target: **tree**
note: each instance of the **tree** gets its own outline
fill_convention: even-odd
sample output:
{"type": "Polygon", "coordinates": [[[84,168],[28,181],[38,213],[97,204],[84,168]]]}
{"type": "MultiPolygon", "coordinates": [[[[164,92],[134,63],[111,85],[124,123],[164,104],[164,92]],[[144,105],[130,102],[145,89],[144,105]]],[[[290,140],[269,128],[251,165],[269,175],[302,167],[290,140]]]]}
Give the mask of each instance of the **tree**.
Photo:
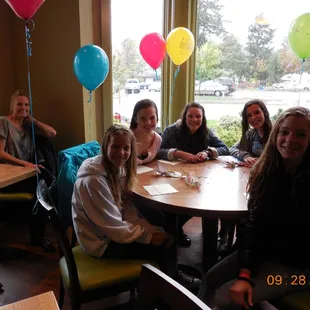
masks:
{"type": "Polygon", "coordinates": [[[199,80],[210,80],[215,78],[221,75],[222,71],[219,67],[221,60],[221,52],[215,43],[211,42],[206,42],[201,48],[197,48],[196,69],[196,78],[199,80]]]}
{"type": "Polygon", "coordinates": [[[248,27],[248,41],[245,49],[248,53],[248,57],[250,65],[250,72],[253,77],[263,80],[266,80],[267,76],[267,64],[270,58],[273,49],[272,45],[272,41],[274,37],[275,30],[271,28],[269,24],[265,23],[257,22],[259,20],[264,20],[262,13],[256,17],[256,22],[248,27]]]}
{"type": "Polygon", "coordinates": [[[220,65],[225,71],[229,71],[236,75],[240,78],[247,75],[248,69],[248,63],[242,45],[239,40],[235,35],[231,34],[226,34],[223,39],[223,42],[219,46],[222,53],[221,63],[220,65]]]}
{"type": "Polygon", "coordinates": [[[196,45],[201,48],[208,40],[213,35],[220,36],[226,33],[226,31],[223,25],[223,18],[220,12],[223,6],[219,4],[219,0],[198,0],[197,29],[197,40],[196,45]]]}
{"type": "Polygon", "coordinates": [[[283,71],[281,65],[279,52],[277,51],[278,52],[273,52],[269,60],[268,67],[268,77],[267,79],[269,83],[272,83],[279,82],[281,77],[283,76],[283,71]]]}
{"type": "Polygon", "coordinates": [[[114,53],[113,58],[113,77],[114,81],[118,82],[120,86],[124,85],[127,79],[132,78],[136,78],[138,74],[142,73],[146,66],[144,61],[139,53],[137,44],[134,40],[127,38],[121,44],[121,48],[114,53]]]}

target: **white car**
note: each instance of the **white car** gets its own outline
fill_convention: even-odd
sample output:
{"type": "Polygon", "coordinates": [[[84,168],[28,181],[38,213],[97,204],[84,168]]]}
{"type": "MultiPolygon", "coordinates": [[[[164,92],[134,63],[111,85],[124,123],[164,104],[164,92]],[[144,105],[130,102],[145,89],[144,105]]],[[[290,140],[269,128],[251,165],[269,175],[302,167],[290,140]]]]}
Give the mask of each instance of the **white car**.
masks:
{"type": "Polygon", "coordinates": [[[209,81],[205,81],[207,82],[204,82],[195,86],[195,95],[214,95],[218,97],[218,96],[225,95],[229,93],[229,89],[228,86],[225,86],[217,82],[209,81]]]}
{"type": "Polygon", "coordinates": [[[138,79],[128,79],[125,84],[125,92],[126,94],[133,93],[140,93],[140,83],[138,79]]]}
{"type": "Polygon", "coordinates": [[[153,91],[158,92],[162,91],[161,90],[161,81],[156,81],[152,83],[149,87],[149,92],[153,91]]]}

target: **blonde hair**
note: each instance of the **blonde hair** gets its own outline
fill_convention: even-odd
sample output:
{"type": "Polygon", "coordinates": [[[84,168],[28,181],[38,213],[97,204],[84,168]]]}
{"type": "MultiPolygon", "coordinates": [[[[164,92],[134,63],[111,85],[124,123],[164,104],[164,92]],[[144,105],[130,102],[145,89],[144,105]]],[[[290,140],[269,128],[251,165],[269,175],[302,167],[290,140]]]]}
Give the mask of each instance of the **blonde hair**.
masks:
{"type": "Polygon", "coordinates": [[[10,101],[10,110],[9,110],[11,114],[13,112],[13,108],[16,103],[17,98],[23,96],[21,97],[25,97],[29,100],[27,101],[30,101],[29,97],[24,92],[20,90],[15,91],[11,96],[10,101]]]}
{"type": "Polygon", "coordinates": [[[117,205],[121,205],[122,201],[122,196],[126,196],[131,194],[134,182],[136,175],[136,142],[135,137],[131,130],[125,126],[119,125],[112,125],[106,132],[104,136],[101,149],[102,153],[102,164],[104,167],[107,174],[107,178],[109,183],[114,200],[117,205]],[[115,167],[111,162],[107,155],[108,148],[111,138],[118,134],[127,136],[130,142],[131,148],[131,153],[129,157],[124,166],[125,172],[125,178],[124,182],[119,182],[118,175],[116,171],[115,167]]]}
{"type": "MultiPolygon", "coordinates": [[[[310,129],[310,110],[306,108],[297,106],[298,107],[293,107],[286,110],[279,116],[274,125],[266,145],[262,154],[255,165],[253,167],[251,171],[249,180],[248,185],[248,191],[250,194],[251,198],[258,199],[264,195],[268,187],[275,182],[274,179],[275,176],[281,167],[282,158],[277,148],[277,138],[280,128],[287,117],[293,116],[298,117],[303,117],[307,119],[310,129]]],[[[304,161],[310,161],[310,145],[308,147],[304,161]]]]}

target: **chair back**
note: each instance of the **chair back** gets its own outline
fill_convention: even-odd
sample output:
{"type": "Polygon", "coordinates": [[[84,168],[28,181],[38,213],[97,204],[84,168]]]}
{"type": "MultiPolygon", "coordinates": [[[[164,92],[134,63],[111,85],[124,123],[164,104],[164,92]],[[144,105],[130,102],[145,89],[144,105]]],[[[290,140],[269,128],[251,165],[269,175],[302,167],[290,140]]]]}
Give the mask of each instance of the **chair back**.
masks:
{"type": "Polygon", "coordinates": [[[179,310],[185,310],[189,309],[194,310],[212,310],[198,298],[184,287],[150,264],[144,264],[141,271],[140,280],[138,289],[137,310],[152,310],[163,307],[164,309],[179,310]]]}
{"type": "Polygon", "coordinates": [[[77,172],[79,168],[85,159],[99,155],[100,151],[100,145],[97,141],[94,141],[83,144],[69,148],[58,153],[58,172],[57,183],[58,205],[59,216],[62,221],[65,228],[72,225],[72,217],[71,202],[73,191],[74,184],[76,180],[77,172]]]}
{"type": "Polygon", "coordinates": [[[60,258],[64,256],[66,261],[70,282],[70,288],[77,292],[80,290],[80,285],[75,260],[71,248],[70,243],[67,237],[65,230],[61,221],[58,215],[57,210],[53,201],[52,196],[50,192],[50,188],[48,188],[44,180],[40,180],[37,186],[36,192],[37,198],[40,204],[39,208],[40,207],[44,207],[47,212],[47,216],[51,223],[54,231],[57,237],[58,245],[58,249],[60,258]]]}

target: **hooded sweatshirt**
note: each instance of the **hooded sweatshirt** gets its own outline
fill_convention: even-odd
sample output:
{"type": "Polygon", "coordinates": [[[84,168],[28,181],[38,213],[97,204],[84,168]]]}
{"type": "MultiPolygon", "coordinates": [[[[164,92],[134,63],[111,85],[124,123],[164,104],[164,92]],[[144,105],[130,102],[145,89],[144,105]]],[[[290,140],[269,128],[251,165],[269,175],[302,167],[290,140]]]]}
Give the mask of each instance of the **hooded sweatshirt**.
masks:
{"type": "MultiPolygon", "coordinates": [[[[80,245],[83,251],[92,256],[101,257],[111,240],[118,243],[131,243],[136,242],[148,244],[151,240],[153,233],[162,229],[152,225],[145,219],[139,216],[137,209],[130,203],[120,208],[115,202],[107,180],[107,175],[101,163],[102,155],[86,159],[77,172],[77,179],[74,186],[72,201],[72,213],[74,228],[80,245]]],[[[120,174],[120,183],[122,178],[120,174]]]]}

